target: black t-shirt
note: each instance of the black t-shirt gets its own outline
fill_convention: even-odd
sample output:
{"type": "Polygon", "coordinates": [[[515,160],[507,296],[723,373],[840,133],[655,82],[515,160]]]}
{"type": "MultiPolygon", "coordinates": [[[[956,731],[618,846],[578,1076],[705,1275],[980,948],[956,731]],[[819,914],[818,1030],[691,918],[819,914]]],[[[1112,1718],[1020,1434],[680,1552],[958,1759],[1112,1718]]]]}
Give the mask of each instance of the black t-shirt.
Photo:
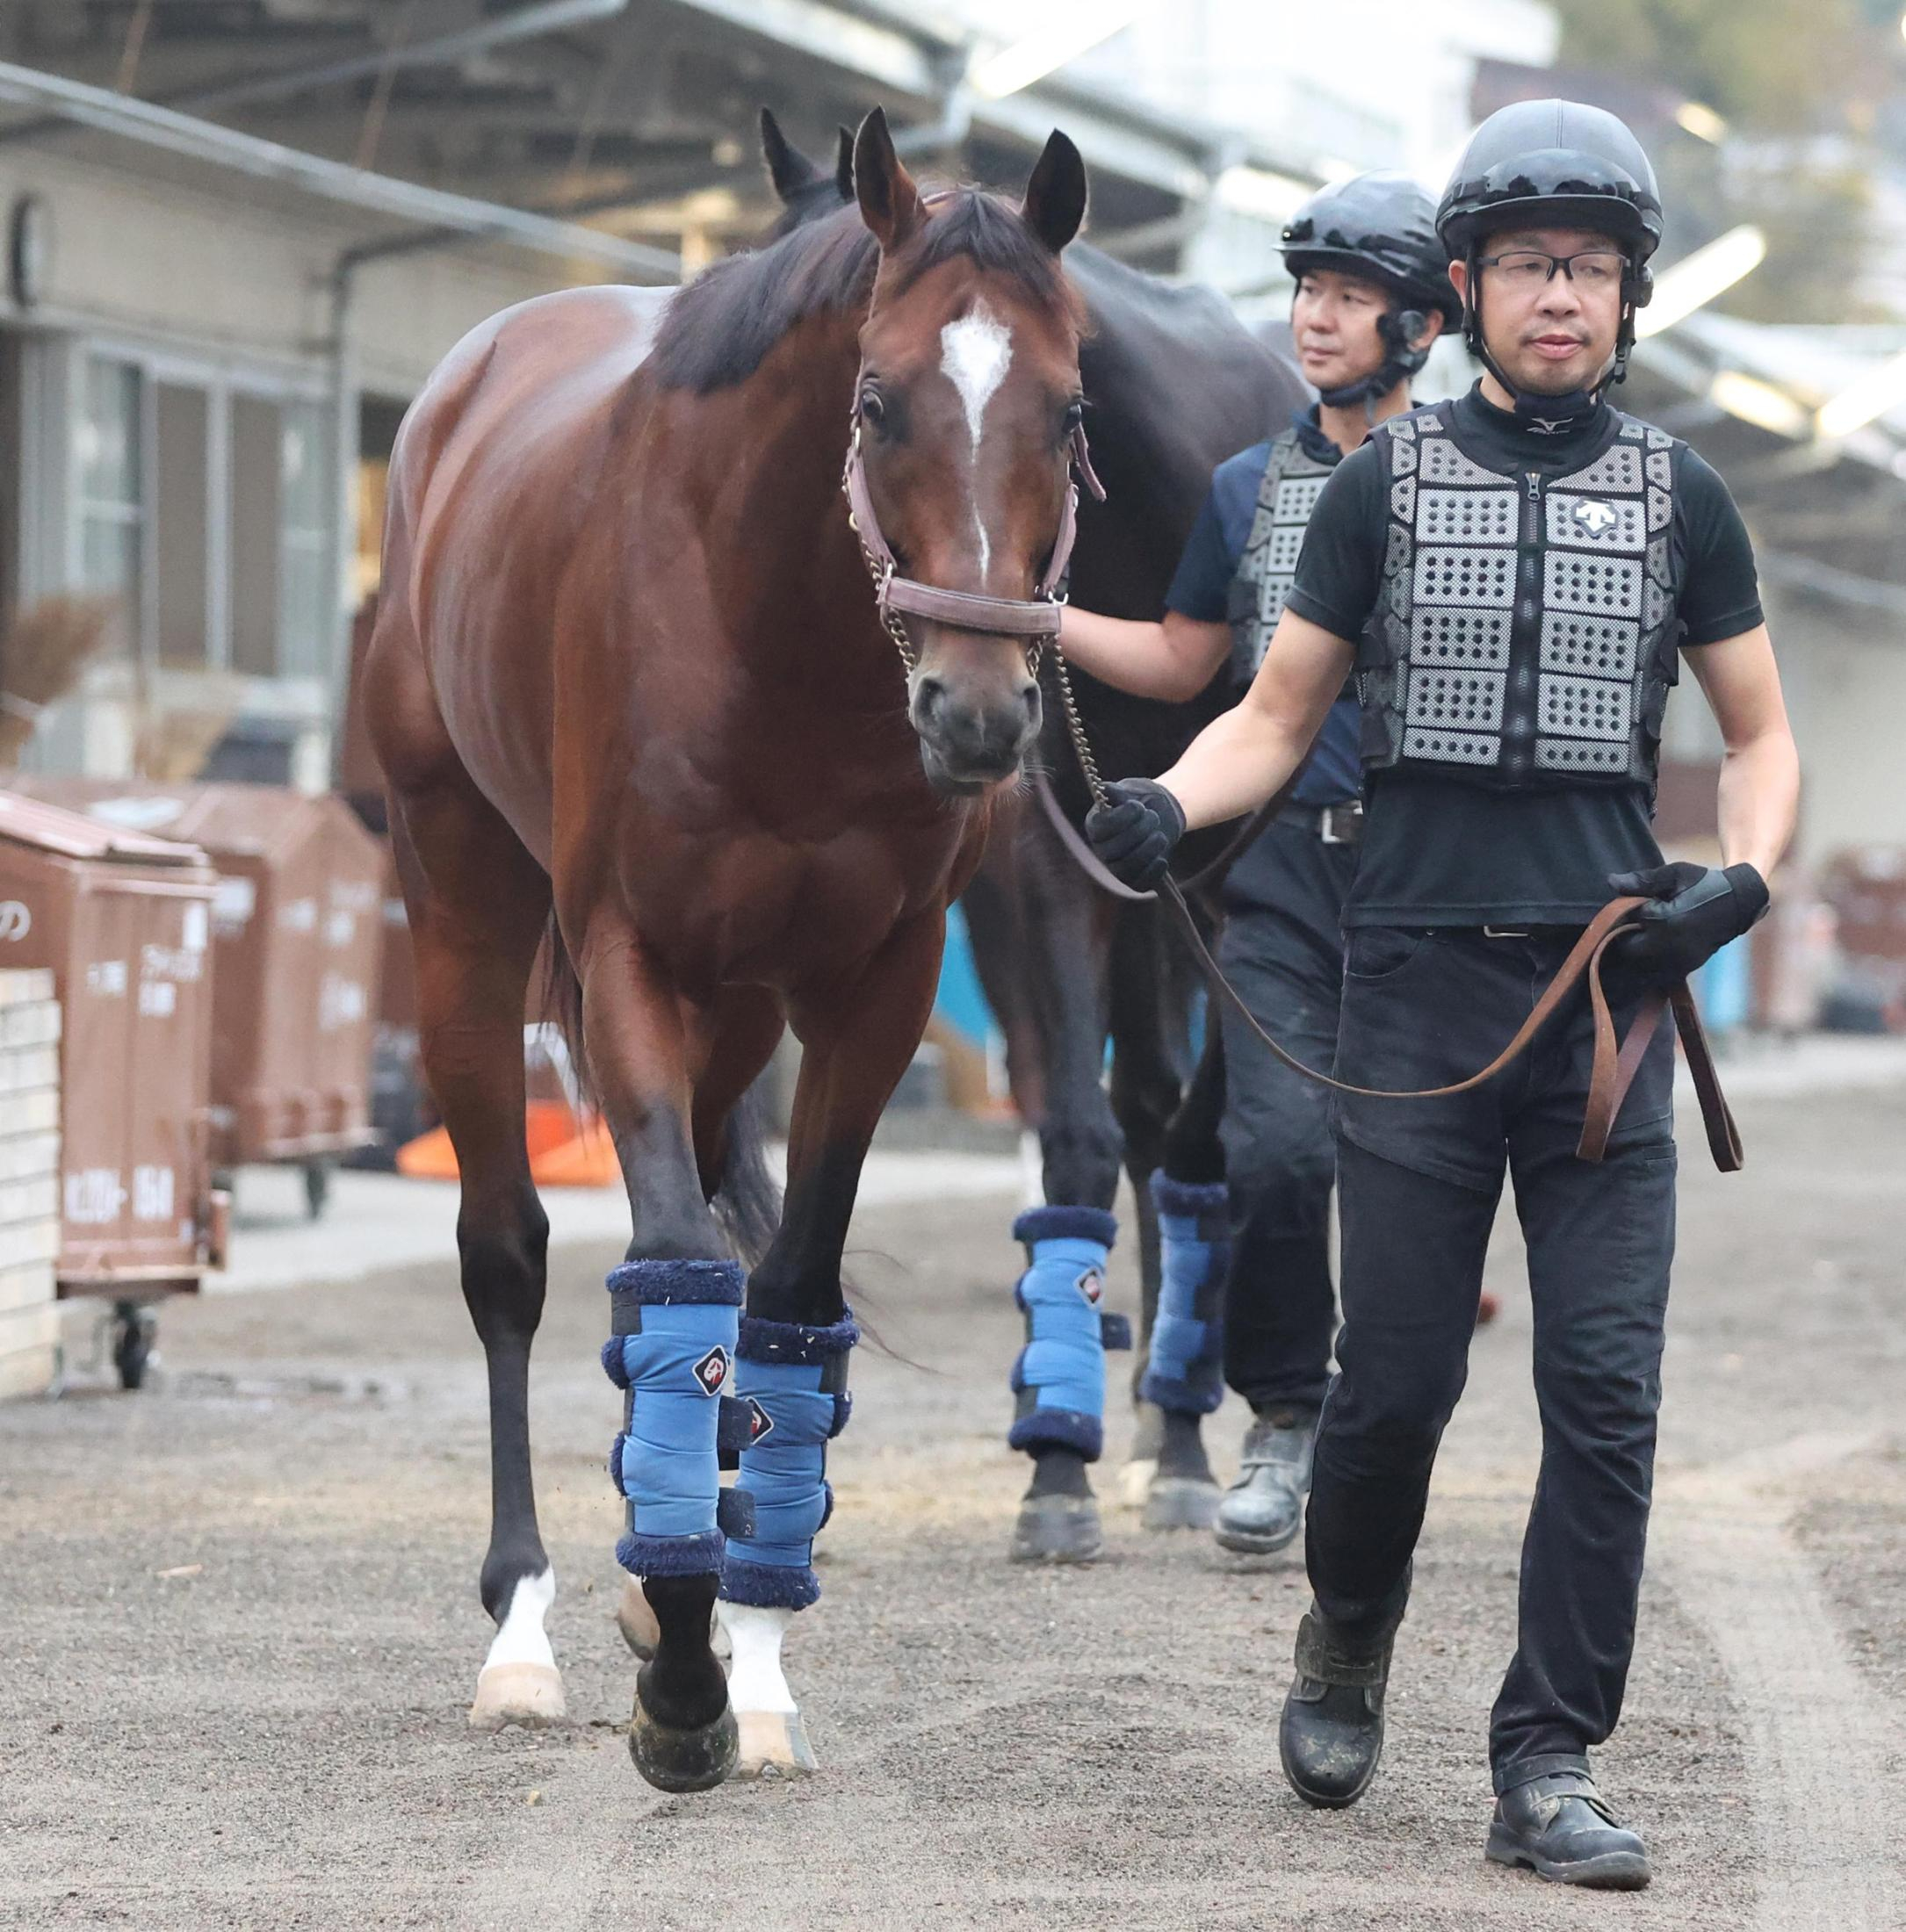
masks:
{"type": "MultiPolygon", "coordinates": [[[[1415,769],[1372,772],[1367,780],[1366,825],[1354,884],[1344,912],[1344,926],[1584,923],[1609,898],[1608,873],[1659,863],[1645,788],[1570,786],[1501,791],[1415,769]]],[[[1387,522],[1387,480],[1381,454],[1368,444],[1345,458],[1324,487],[1308,526],[1286,607],[1347,640],[1361,636],[1380,592],[1387,522]]],[[[1722,480],[1691,450],[1683,458],[1674,531],[1686,563],[1679,607],[1684,647],[1697,647],[1740,635],[1763,622],[1751,539],[1722,480]]],[[[1590,460],[1608,436],[1607,413],[1599,410],[1580,429],[1559,437],[1535,433],[1485,400],[1476,389],[1452,405],[1456,432],[1491,466],[1560,477],[1590,460]]]]}

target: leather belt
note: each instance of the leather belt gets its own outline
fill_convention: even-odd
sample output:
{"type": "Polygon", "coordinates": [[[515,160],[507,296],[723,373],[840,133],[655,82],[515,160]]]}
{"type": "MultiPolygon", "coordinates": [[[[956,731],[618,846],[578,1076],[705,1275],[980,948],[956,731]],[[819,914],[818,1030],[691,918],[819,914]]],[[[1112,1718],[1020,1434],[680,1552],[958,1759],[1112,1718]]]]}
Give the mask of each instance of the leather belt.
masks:
{"type": "Polygon", "coordinates": [[[1320,806],[1287,804],[1277,815],[1279,822],[1298,826],[1315,834],[1325,846],[1355,846],[1362,841],[1366,815],[1361,797],[1320,806]]]}

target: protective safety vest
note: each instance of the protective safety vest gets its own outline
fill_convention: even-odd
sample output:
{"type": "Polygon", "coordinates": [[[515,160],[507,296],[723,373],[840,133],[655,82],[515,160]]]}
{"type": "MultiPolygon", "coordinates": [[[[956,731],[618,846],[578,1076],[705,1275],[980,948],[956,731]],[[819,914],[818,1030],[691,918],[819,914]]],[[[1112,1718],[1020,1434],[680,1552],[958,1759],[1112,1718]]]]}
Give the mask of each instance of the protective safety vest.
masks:
{"type": "Polygon", "coordinates": [[[1390,480],[1386,542],[1378,610],[1360,644],[1357,683],[1363,710],[1362,753],[1366,769],[1414,767],[1500,789],[1640,782],[1654,789],[1664,706],[1678,675],[1679,602],[1685,565],[1674,538],[1675,495],[1685,444],[1614,409],[1606,446],[1583,467],[1561,479],[1489,467],[1461,445],[1447,403],[1388,422],[1372,432],[1390,480]]]}
{"type": "Polygon", "coordinates": [[[1261,663],[1291,586],[1304,531],[1325,482],[1334,468],[1305,451],[1294,428],[1274,438],[1249,536],[1229,590],[1226,616],[1232,633],[1232,670],[1240,685],[1248,685],[1261,663]]]}

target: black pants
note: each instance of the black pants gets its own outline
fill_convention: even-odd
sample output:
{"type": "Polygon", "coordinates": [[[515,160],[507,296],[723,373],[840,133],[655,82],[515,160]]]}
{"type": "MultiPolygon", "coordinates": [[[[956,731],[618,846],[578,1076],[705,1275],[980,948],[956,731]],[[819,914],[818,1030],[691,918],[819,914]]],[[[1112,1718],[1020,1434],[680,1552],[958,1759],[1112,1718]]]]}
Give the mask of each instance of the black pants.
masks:
{"type": "MultiPolygon", "coordinates": [[[[1560,1763],[1580,1764],[1618,1720],[1633,1644],[1652,1476],[1663,1331],[1674,1231],[1676,1156],[1672,1136],[1672,1028],[1664,1026],[1646,1055],[1601,1164],[1575,1156],[1589,1078],[1591,1035],[1585,999],[1576,999],[1520,1062],[1477,1092],[1435,1102],[1336,1099],[1343,1238],[1339,1374],[1324,1407],[1307,1525],[1308,1571],[1319,1607],[1333,1622],[1371,1627],[1401,1605],[1440,1437],[1462,1388],[1488,1237],[1507,1167],[1527,1245],[1543,1454],[1522,1554],[1518,1645],[1491,1716],[1491,1754],[1498,1791],[1560,1763]]],[[[1489,939],[1473,931],[1374,928],[1349,934],[1338,1073],[1361,1085],[1413,1089],[1460,1079],[1487,1063],[1519,1027],[1568,950],[1566,938],[1489,939]]]]}
{"type": "MultiPolygon", "coordinates": [[[[1325,1089],[1303,1080],[1276,1062],[1228,1008],[1222,1009],[1226,1105],[1221,1128],[1231,1203],[1232,1253],[1224,1300],[1224,1374],[1229,1385],[1257,1409],[1284,1405],[1318,1407],[1327,1386],[1336,1311],[1329,1255],[1328,1209],[1336,1168],[1325,1089]]],[[[1226,920],[1218,953],[1224,972],[1269,1033],[1305,1064],[1326,1071],[1335,1058],[1342,973],[1341,908],[1354,871],[1354,847],[1323,842],[1309,813],[1273,821],[1234,867],[1225,888],[1226,920]]]]}

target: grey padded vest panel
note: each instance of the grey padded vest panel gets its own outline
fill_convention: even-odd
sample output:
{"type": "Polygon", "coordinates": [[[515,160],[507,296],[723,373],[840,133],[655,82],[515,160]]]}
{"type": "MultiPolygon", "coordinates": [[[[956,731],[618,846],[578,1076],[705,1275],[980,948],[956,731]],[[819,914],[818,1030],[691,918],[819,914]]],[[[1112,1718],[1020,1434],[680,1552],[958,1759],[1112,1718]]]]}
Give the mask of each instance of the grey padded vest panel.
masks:
{"type": "Polygon", "coordinates": [[[1288,429],[1273,441],[1249,535],[1229,592],[1226,612],[1233,637],[1232,669],[1240,682],[1249,683],[1262,660],[1290,588],[1305,528],[1332,466],[1317,459],[1303,450],[1295,429],[1288,429]]]}
{"type": "Polygon", "coordinates": [[[1358,685],[1364,709],[1363,759],[1368,768],[1416,765],[1498,787],[1607,782],[1654,784],[1662,714],[1676,674],[1681,562],[1673,537],[1674,497],[1683,443],[1616,411],[1611,443],[1582,469],[1562,478],[1490,469],[1456,443],[1447,404],[1381,425],[1375,436],[1389,475],[1389,512],[1382,595],[1360,653],[1358,685]]]}

